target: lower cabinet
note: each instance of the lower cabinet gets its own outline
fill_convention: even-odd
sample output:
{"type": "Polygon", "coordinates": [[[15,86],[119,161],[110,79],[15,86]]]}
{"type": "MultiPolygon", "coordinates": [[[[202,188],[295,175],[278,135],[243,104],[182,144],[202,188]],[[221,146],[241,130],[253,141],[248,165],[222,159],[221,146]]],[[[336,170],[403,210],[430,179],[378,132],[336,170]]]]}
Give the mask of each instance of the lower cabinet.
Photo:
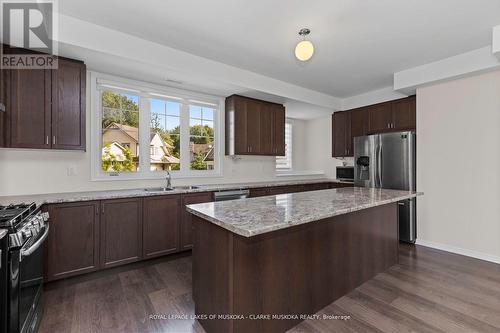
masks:
{"type": "Polygon", "coordinates": [[[111,267],[139,260],[142,256],[142,198],[132,198],[126,199],[106,200],[101,202],[101,222],[100,245],[100,262],[102,268],[111,267]]]}
{"type": "Polygon", "coordinates": [[[193,244],[192,235],[192,227],[191,215],[187,212],[185,207],[186,205],[202,203],[209,202],[213,201],[213,192],[206,192],[204,193],[186,194],[182,196],[182,217],[180,231],[179,235],[180,241],[180,245],[179,249],[184,250],[192,248],[193,244]]]}
{"type": "Polygon", "coordinates": [[[46,276],[48,281],[94,271],[99,268],[99,211],[100,203],[96,201],[90,201],[88,202],[82,202],[62,204],[57,204],[48,206],[48,211],[50,215],[50,230],[47,243],[47,255],[46,276]]]}
{"type": "MultiPolygon", "coordinates": [[[[179,195],[154,196],[142,198],[131,198],[56,204],[50,204],[44,207],[50,214],[50,229],[46,251],[46,282],[133,262],[190,249],[193,245],[191,215],[185,210],[187,205],[214,201],[212,192],[204,192],[179,195]]],[[[349,184],[335,183],[315,183],[250,189],[250,197],[272,195],[341,187],[354,186],[349,184]]]]}
{"type": "Polygon", "coordinates": [[[176,252],[179,244],[178,230],[179,232],[178,221],[181,216],[180,207],[180,196],[176,195],[170,196],[159,196],[144,198],[143,205],[143,247],[142,254],[144,258],[149,258],[176,252]]]}

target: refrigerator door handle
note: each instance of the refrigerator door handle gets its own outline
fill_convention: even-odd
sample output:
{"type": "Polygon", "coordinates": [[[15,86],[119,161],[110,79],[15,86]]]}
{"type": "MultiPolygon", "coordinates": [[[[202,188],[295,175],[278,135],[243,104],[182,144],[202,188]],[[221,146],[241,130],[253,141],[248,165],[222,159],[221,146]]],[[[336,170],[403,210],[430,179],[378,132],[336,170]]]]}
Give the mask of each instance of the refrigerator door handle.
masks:
{"type": "Polygon", "coordinates": [[[376,168],[376,178],[377,176],[376,187],[378,188],[382,187],[382,181],[381,177],[382,167],[382,148],[380,142],[379,142],[377,146],[376,155],[377,155],[376,158],[377,163],[376,168]]]}

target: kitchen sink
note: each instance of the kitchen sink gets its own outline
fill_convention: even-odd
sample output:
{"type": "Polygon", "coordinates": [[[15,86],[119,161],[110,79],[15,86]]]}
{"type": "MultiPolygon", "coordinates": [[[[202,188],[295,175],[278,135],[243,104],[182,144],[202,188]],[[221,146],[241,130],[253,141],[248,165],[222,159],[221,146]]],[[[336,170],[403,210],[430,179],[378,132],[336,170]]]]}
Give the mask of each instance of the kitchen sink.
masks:
{"type": "Polygon", "coordinates": [[[164,192],[173,191],[174,189],[175,188],[160,187],[156,187],[154,188],[145,188],[144,191],[151,192],[164,192]]]}
{"type": "Polygon", "coordinates": [[[151,192],[165,192],[177,190],[187,190],[198,189],[201,187],[197,186],[175,186],[171,188],[164,187],[146,188],[145,187],[144,191],[151,192]]]}
{"type": "Polygon", "coordinates": [[[201,187],[197,186],[174,186],[174,189],[179,190],[187,190],[198,189],[201,187]]]}

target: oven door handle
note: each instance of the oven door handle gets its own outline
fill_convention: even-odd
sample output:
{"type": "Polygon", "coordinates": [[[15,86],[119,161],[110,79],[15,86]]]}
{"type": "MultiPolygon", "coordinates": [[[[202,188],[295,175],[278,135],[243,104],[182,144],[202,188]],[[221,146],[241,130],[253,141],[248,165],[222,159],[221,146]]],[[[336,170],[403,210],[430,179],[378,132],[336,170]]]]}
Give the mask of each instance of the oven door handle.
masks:
{"type": "Polygon", "coordinates": [[[46,225],[44,234],[33,244],[27,249],[21,249],[20,258],[21,261],[23,257],[26,257],[30,255],[39,248],[42,243],[44,242],[48,235],[49,231],[49,224],[47,223],[46,225]]]}

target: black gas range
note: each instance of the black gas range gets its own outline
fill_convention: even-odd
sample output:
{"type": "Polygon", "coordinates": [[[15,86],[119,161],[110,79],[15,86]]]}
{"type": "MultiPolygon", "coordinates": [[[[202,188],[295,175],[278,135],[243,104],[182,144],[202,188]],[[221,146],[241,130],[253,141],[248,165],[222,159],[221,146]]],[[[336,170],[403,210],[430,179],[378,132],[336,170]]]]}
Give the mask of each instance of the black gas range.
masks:
{"type": "Polygon", "coordinates": [[[42,311],[43,271],[43,257],[45,241],[49,233],[48,213],[41,211],[41,207],[34,203],[4,206],[0,206],[0,229],[7,230],[7,234],[4,238],[4,247],[5,255],[1,255],[2,261],[1,266],[3,270],[0,288],[6,292],[2,292],[2,307],[1,319],[6,325],[5,330],[9,333],[27,333],[36,332],[41,319],[42,311]]]}

